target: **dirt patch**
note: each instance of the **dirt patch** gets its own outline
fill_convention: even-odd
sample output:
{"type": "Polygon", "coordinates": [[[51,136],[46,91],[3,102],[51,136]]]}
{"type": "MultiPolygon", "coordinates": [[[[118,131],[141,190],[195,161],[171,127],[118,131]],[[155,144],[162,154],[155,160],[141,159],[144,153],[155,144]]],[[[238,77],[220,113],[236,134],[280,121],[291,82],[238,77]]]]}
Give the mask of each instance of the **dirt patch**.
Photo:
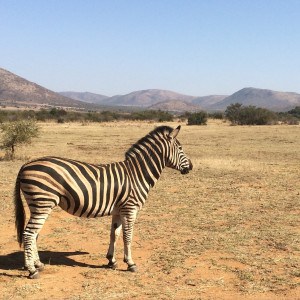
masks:
{"type": "Polygon", "coordinates": [[[82,126],[78,124],[52,124],[48,126],[42,124],[42,137],[29,148],[19,148],[17,154],[22,159],[11,162],[0,161],[0,211],[1,242],[0,247],[0,281],[1,299],[168,299],[228,299],[263,300],[300,299],[299,222],[299,172],[300,150],[299,126],[232,127],[219,123],[211,123],[204,127],[183,127],[179,137],[184,149],[191,158],[195,168],[189,175],[183,176],[173,170],[165,170],[160,180],[150,193],[148,202],[138,217],[133,244],[133,256],[140,270],[135,275],[126,271],[127,266],[122,260],[123,245],[121,238],[118,244],[118,268],[114,271],[106,269],[106,255],[109,239],[110,218],[86,220],[71,216],[56,208],[43,228],[39,240],[40,256],[47,265],[39,280],[26,279],[27,272],[23,271],[23,254],[18,247],[15,234],[12,195],[15,178],[19,168],[27,159],[49,155],[68,157],[94,163],[102,163],[122,160],[129,146],[154,128],[155,124],[132,122],[82,126]]]}

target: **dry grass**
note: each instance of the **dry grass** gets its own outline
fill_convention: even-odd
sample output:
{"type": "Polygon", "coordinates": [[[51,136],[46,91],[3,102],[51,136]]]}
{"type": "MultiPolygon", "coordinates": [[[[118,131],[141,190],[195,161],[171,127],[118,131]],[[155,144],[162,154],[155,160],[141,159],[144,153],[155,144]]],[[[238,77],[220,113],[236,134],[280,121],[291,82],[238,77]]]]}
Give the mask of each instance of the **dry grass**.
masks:
{"type": "Polygon", "coordinates": [[[159,124],[147,123],[117,123],[81,125],[77,124],[42,124],[42,136],[30,147],[19,149],[18,155],[20,159],[12,162],[0,161],[0,211],[1,240],[0,247],[0,288],[3,299],[139,299],[300,299],[300,263],[299,259],[300,241],[299,220],[300,204],[300,151],[299,126],[271,126],[235,127],[219,122],[211,122],[205,127],[183,127],[179,138],[185,150],[194,163],[195,169],[187,177],[166,169],[150,196],[136,223],[133,252],[140,271],[136,274],[125,272],[126,266],[122,262],[122,244],[120,240],[118,252],[119,269],[114,272],[100,267],[106,263],[105,256],[109,238],[109,218],[87,220],[73,217],[57,209],[46,223],[39,241],[42,259],[48,264],[39,281],[29,281],[22,270],[22,254],[18,249],[14,228],[12,197],[13,186],[18,169],[28,159],[48,155],[68,157],[94,163],[102,163],[122,160],[128,147],[159,124]]]}

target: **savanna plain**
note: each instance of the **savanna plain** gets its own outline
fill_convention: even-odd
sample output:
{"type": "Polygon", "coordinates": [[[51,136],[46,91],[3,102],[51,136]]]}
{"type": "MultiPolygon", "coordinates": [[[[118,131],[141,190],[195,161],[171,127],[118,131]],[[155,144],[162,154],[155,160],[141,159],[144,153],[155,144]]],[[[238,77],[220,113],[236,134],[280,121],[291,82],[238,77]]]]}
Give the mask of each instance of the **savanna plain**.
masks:
{"type": "MultiPolygon", "coordinates": [[[[125,151],[136,141],[161,123],[124,122],[93,124],[72,123],[68,124],[40,123],[41,134],[31,145],[17,149],[17,158],[13,161],[0,160],[0,299],[7,299],[182,299],[276,299],[300,299],[300,129],[300,125],[246,126],[232,126],[220,121],[209,121],[207,126],[183,126],[178,138],[194,166],[194,170],[185,176],[173,170],[165,169],[160,180],[152,190],[144,208],[139,214],[135,227],[133,246],[133,257],[139,268],[137,273],[127,272],[123,260],[123,246],[121,237],[118,243],[117,257],[119,262],[117,270],[105,269],[107,261],[105,257],[109,241],[110,218],[84,219],[69,215],[59,208],[55,209],[43,228],[38,241],[41,259],[47,265],[39,280],[27,280],[27,272],[23,270],[23,254],[17,243],[14,222],[13,191],[16,175],[22,164],[31,159],[43,156],[54,155],[99,164],[123,160],[125,151]]],[[[173,127],[178,126],[178,122],[166,124],[173,127]]]]}

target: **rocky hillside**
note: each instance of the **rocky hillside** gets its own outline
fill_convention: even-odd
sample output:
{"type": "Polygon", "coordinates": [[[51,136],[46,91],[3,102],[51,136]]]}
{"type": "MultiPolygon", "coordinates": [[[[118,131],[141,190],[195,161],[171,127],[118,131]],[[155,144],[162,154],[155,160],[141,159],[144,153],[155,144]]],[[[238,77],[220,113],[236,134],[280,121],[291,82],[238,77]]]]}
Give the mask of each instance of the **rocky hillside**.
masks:
{"type": "Polygon", "coordinates": [[[213,105],[221,101],[227,97],[229,96],[227,95],[212,95],[208,96],[198,97],[192,100],[192,103],[200,106],[204,108],[204,109],[208,109],[213,105]]]}
{"type": "Polygon", "coordinates": [[[184,95],[170,91],[154,89],[145,90],[137,91],[130,93],[126,95],[120,95],[114,96],[104,100],[103,104],[109,105],[134,106],[148,107],[160,102],[171,100],[180,100],[190,102],[196,97],[184,95]]]}
{"type": "Polygon", "coordinates": [[[188,111],[190,112],[197,111],[201,110],[201,107],[198,105],[183,101],[179,100],[168,100],[166,101],[160,102],[153,105],[149,107],[149,109],[158,110],[168,111],[173,112],[183,112],[188,111]]]}
{"type": "Polygon", "coordinates": [[[264,108],[275,111],[288,111],[296,106],[300,106],[300,94],[288,92],[279,92],[265,89],[249,88],[244,88],[229,96],[221,101],[214,104],[210,106],[210,109],[217,110],[225,110],[227,106],[233,103],[240,103],[246,106],[251,105],[264,108]]]}
{"type": "Polygon", "coordinates": [[[110,98],[107,96],[98,94],[87,92],[77,92],[68,91],[64,92],[59,92],[59,94],[72,99],[81,101],[89,103],[99,104],[103,104],[103,100],[110,98]]]}
{"type": "Polygon", "coordinates": [[[84,107],[84,103],[80,101],[74,100],[54,92],[43,87],[35,83],[29,81],[4,69],[0,68],[0,103],[4,105],[38,105],[46,105],[61,106],[84,107]]]}

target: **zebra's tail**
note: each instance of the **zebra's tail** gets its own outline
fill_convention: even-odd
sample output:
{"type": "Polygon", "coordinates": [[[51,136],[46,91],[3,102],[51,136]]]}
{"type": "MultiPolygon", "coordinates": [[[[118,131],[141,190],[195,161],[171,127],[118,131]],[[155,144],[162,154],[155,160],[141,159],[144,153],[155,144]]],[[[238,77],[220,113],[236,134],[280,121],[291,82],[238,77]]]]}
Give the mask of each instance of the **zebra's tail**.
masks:
{"type": "Polygon", "coordinates": [[[17,176],[16,182],[15,185],[14,199],[15,211],[15,224],[17,231],[17,239],[20,246],[21,248],[23,241],[23,239],[22,239],[25,222],[26,216],[21,196],[20,189],[20,175],[22,171],[22,167],[17,176]]]}

